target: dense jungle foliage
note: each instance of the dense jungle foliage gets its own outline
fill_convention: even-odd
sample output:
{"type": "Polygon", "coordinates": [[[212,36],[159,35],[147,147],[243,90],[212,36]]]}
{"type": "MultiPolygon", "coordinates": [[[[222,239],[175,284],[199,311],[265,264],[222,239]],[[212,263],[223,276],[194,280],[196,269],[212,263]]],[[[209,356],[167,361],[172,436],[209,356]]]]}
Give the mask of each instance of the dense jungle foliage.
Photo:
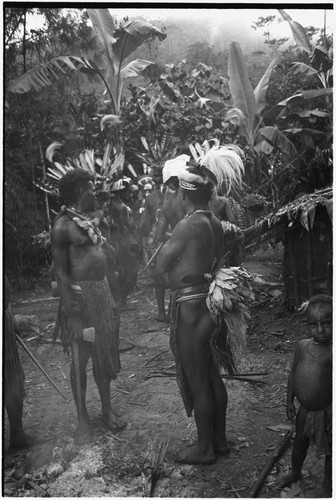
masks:
{"type": "MultiPolygon", "coordinates": [[[[104,43],[112,33],[121,41],[131,21],[126,17],[122,20],[97,24],[95,37],[92,23],[99,9],[91,9],[90,17],[85,9],[21,8],[5,6],[4,11],[4,209],[4,266],[12,282],[23,288],[47,275],[51,259],[47,244],[41,244],[41,239],[47,240],[51,223],[59,208],[58,200],[37,188],[51,163],[46,156],[47,147],[56,140],[63,145],[55,153],[54,159],[61,164],[85,150],[94,150],[95,158],[113,162],[120,153],[139,175],[143,173],[142,154],[149,165],[155,163],[158,168],[173,154],[188,153],[189,144],[217,138],[222,144],[235,143],[244,149],[246,156],[245,190],[240,196],[263,197],[274,210],[293,199],[296,195],[329,185],[332,181],[332,35],[325,30],[298,26],[282,11],[277,15],[257,19],[244,42],[242,33],[234,38],[229,31],[218,30],[214,39],[209,23],[200,30],[186,20],[165,23],[157,22],[145,27],[149,32],[135,43],[131,50],[121,56],[118,47],[112,54],[104,43]],[[271,38],[272,23],[281,20],[291,25],[295,40],[271,38]],[[156,142],[163,147],[152,158],[143,146],[156,142]],[[45,20],[41,27],[32,27],[31,18],[45,20]],[[30,76],[20,87],[15,83],[24,75],[30,76]],[[253,36],[258,30],[263,38],[262,42],[253,36]],[[119,58],[119,69],[115,70],[116,53],[119,58]],[[126,62],[128,66],[121,71],[121,62],[126,62]]],[[[124,173],[119,169],[114,175],[120,176],[124,173]]]]}

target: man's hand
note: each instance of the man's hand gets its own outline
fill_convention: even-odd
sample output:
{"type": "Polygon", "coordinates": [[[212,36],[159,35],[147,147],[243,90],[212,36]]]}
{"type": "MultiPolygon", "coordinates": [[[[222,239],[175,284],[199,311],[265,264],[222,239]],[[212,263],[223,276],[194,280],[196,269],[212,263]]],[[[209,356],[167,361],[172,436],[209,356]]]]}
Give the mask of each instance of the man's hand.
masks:
{"type": "Polygon", "coordinates": [[[287,410],[287,416],[289,420],[293,423],[295,423],[296,417],[296,411],[295,406],[293,401],[288,401],[287,403],[287,407],[286,412],[287,410]]]}

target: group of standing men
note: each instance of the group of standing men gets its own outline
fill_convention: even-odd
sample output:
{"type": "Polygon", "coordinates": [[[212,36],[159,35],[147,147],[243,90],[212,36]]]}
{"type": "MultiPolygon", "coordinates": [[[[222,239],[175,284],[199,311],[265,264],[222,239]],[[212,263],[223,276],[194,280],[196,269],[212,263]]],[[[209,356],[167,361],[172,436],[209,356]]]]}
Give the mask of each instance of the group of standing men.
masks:
{"type": "MultiPolygon", "coordinates": [[[[224,253],[223,229],[220,222],[210,209],[209,204],[213,194],[214,184],[202,173],[184,167],[178,176],[171,176],[167,179],[178,188],[166,201],[159,213],[158,233],[164,241],[167,237],[164,232],[170,224],[173,231],[158,253],[155,272],[158,282],[168,273],[170,289],[177,303],[172,307],[178,311],[178,321],[172,316],[171,320],[174,325],[171,343],[176,359],[178,381],[188,414],[194,411],[198,434],[198,445],[193,449],[181,452],[177,459],[186,463],[212,463],[215,459],[215,452],[228,453],[225,431],[227,396],[225,386],[212,361],[209,344],[213,324],[205,301],[209,286],[202,277],[221,261],[224,253]],[[184,278],[188,275],[200,275],[197,280],[186,285],[184,278]]],[[[55,221],[51,237],[54,268],[60,296],[60,328],[63,344],[72,350],[71,383],[78,414],[78,439],[85,441],[90,435],[90,424],[85,402],[86,382],[86,366],[91,355],[93,364],[93,373],[101,398],[103,422],[112,431],[120,430],[126,424],[110,403],[110,382],[117,377],[120,367],[118,347],[119,337],[119,315],[111,284],[108,279],[108,257],[113,251],[100,229],[102,214],[97,211],[93,180],[88,172],[77,168],[65,174],[59,183],[59,194],[65,204],[55,221]]]]}
{"type": "MultiPolygon", "coordinates": [[[[123,428],[125,423],[118,411],[111,406],[110,391],[111,380],[116,379],[121,367],[118,348],[119,342],[120,310],[127,296],[121,293],[116,264],[116,254],[111,226],[106,219],[112,214],[119,237],[124,227],[129,226],[129,208],[118,194],[114,193],[114,211],[105,214],[102,206],[98,207],[93,176],[85,170],[77,168],[67,172],[59,182],[59,195],[64,204],[55,220],[51,234],[53,265],[60,300],[56,331],[60,336],[66,352],[72,351],[70,379],[78,416],[77,440],[83,443],[91,437],[90,421],[86,406],[87,365],[91,356],[93,367],[93,375],[100,394],[103,421],[107,428],[115,432],[123,428]]],[[[202,184],[201,198],[197,187],[191,194],[190,189],[183,186],[176,175],[172,175],[166,170],[165,186],[167,191],[160,210],[156,210],[157,224],[156,241],[166,242],[158,255],[156,268],[154,272],[156,285],[161,284],[164,275],[169,275],[169,287],[173,291],[184,286],[182,273],[209,272],[215,258],[219,261],[223,251],[222,229],[218,220],[209,210],[208,205],[212,196],[212,183],[206,183],[206,190],[202,184]],[[169,227],[173,232],[169,238],[167,231],[169,227]],[[194,221],[199,229],[194,231],[194,221]]],[[[210,387],[200,391],[195,389],[209,369],[210,358],[204,356],[204,344],[212,329],[209,312],[206,308],[203,293],[200,306],[189,299],[181,308],[178,328],[182,333],[176,337],[184,340],[174,346],[187,363],[183,370],[190,370],[192,392],[197,401],[195,405],[195,414],[200,440],[199,448],[190,456],[181,455],[180,461],[208,463],[213,459],[213,443],[207,434],[209,429],[209,419],[214,419],[216,426],[214,438],[214,448],[226,451],[225,429],[226,391],[220,377],[211,368],[211,377],[207,378],[210,387]],[[195,335],[194,340],[199,338],[199,344],[190,341],[190,334],[195,335]],[[193,368],[195,364],[204,371],[196,373],[193,368]],[[195,359],[189,357],[192,347],[195,354],[195,359]]],[[[159,314],[164,314],[164,302],[158,300],[159,314]]],[[[150,196],[144,207],[146,213],[150,212],[150,196]]],[[[198,389],[205,386],[203,381],[198,389]]],[[[195,285],[190,283],[188,289],[195,285]]]]}
{"type": "MultiPolygon", "coordinates": [[[[171,183],[172,193],[158,213],[157,241],[163,243],[156,259],[155,274],[157,288],[167,274],[171,297],[170,321],[171,325],[170,345],[175,357],[177,380],[187,415],[194,415],[197,431],[197,443],[180,451],[176,458],[178,462],[190,464],[210,464],[216,461],[216,455],[229,453],[226,432],[227,391],[212,354],[210,342],[215,327],[206,302],[209,291],[209,281],[207,277],[222,265],[225,252],[225,241],[223,227],[212,204],[216,183],[205,167],[185,164],[176,175],[167,176],[166,182],[171,183]],[[168,238],[166,232],[170,225],[172,232],[168,238]]],[[[64,346],[72,350],[71,384],[78,415],[78,440],[84,443],[91,435],[89,417],[86,407],[86,366],[91,356],[93,364],[93,373],[101,399],[103,421],[107,428],[115,432],[126,426],[123,418],[111,404],[110,387],[111,380],[116,378],[121,368],[118,348],[120,315],[118,305],[113,293],[113,280],[109,279],[109,260],[113,254],[113,249],[100,229],[104,213],[96,207],[95,188],[91,174],[81,169],[74,169],[64,175],[59,184],[59,194],[65,204],[56,219],[51,234],[52,252],[60,299],[60,311],[59,326],[64,346]]],[[[300,373],[304,377],[314,359],[315,371],[309,386],[301,387],[296,374],[299,361],[296,355],[288,386],[288,403],[290,418],[295,418],[293,400],[296,396],[305,409],[299,412],[297,420],[297,436],[293,453],[293,473],[288,482],[299,479],[309,441],[306,437],[308,417],[310,424],[309,433],[317,423],[311,416],[327,419],[329,423],[327,440],[330,441],[331,383],[324,391],[323,409],[310,403],[308,396],[314,401],[326,379],[331,380],[330,342],[331,298],[322,299],[324,310],[320,309],[321,298],[311,309],[310,325],[313,330],[313,343],[304,343],[300,373]]],[[[326,461],[326,480],[330,486],[330,460],[326,461]]],[[[16,425],[23,434],[21,423],[16,425]]],[[[164,318],[165,310],[159,309],[164,318]]]]}

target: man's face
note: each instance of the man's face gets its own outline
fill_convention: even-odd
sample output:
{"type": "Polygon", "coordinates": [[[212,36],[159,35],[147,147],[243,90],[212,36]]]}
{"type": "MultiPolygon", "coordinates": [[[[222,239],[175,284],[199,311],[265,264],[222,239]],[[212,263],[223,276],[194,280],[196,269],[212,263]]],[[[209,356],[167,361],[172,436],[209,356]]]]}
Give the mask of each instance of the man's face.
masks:
{"type": "Polygon", "coordinates": [[[83,211],[88,213],[96,210],[96,205],[95,190],[94,185],[92,181],[89,181],[81,190],[82,195],[80,200],[82,212],[83,211]]]}

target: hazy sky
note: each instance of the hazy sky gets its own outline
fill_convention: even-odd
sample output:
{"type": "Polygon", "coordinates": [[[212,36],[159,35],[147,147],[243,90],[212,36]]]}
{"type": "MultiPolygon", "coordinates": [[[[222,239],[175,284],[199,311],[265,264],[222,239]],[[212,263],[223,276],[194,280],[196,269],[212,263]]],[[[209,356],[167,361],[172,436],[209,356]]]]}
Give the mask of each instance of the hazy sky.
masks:
{"type": "MultiPolygon", "coordinates": [[[[271,15],[281,16],[277,10],[278,4],[275,3],[273,9],[271,0],[268,2],[269,8],[259,8],[257,3],[253,3],[257,8],[241,8],[241,4],[236,8],[232,8],[234,4],[228,4],[231,8],[225,9],[225,3],[219,3],[219,9],[214,2],[210,9],[207,3],[183,2],[190,3],[190,8],[175,8],[178,3],[172,2],[168,2],[169,8],[166,8],[167,3],[162,4],[155,2],[150,2],[154,8],[148,8],[149,2],[144,8],[138,1],[139,7],[135,8],[128,8],[129,2],[125,2],[125,7],[120,7],[122,2],[117,2],[118,8],[110,7],[111,3],[106,4],[109,9],[111,14],[120,18],[127,16],[136,17],[146,17],[148,21],[165,19],[170,18],[181,19],[181,18],[193,20],[197,19],[212,20],[214,27],[214,31],[216,31],[216,26],[222,25],[225,18],[232,24],[240,23],[249,28],[260,16],[265,17],[271,15]],[[164,8],[159,6],[164,4],[164,8]]],[[[293,20],[298,22],[304,26],[313,26],[319,28],[324,27],[324,18],[325,10],[319,8],[315,9],[309,8],[310,5],[318,7],[318,3],[314,4],[304,3],[305,8],[299,9],[292,9],[286,8],[285,12],[290,15],[293,20]]],[[[270,31],[273,36],[283,36],[292,37],[291,31],[287,22],[281,23],[272,23],[270,31]]],[[[331,10],[327,10],[327,27],[335,27],[335,11],[331,10]]],[[[35,27],[42,23],[38,16],[29,19],[29,26],[35,27]]],[[[87,2],[87,7],[93,7],[96,5],[92,2],[87,2]]],[[[71,8],[67,1],[64,6],[71,8]]],[[[102,8],[104,4],[98,6],[102,8]]]]}
{"type": "MultiPolygon", "coordinates": [[[[272,2],[269,3],[269,8],[266,9],[258,7],[254,9],[240,7],[227,9],[225,8],[225,3],[221,3],[219,8],[207,8],[207,4],[199,4],[201,8],[194,8],[196,4],[190,2],[190,8],[175,8],[173,3],[171,3],[172,7],[166,8],[157,7],[153,8],[144,8],[127,8],[127,3],[125,3],[125,7],[119,8],[110,7],[111,14],[123,17],[126,15],[133,16],[146,16],[148,20],[157,19],[163,19],[168,17],[177,18],[197,19],[202,18],[211,18],[215,19],[222,18],[229,18],[231,23],[235,23],[242,20],[250,22],[250,24],[260,16],[265,17],[271,15],[279,15],[277,10],[278,4],[274,4],[274,8],[272,8],[272,2]]],[[[292,17],[293,21],[297,21],[304,26],[312,25],[316,27],[323,27],[324,23],[324,9],[309,9],[309,3],[305,3],[305,8],[301,9],[290,9],[286,8],[285,11],[292,17]]],[[[335,16],[333,10],[327,11],[327,26],[334,26],[335,16]]],[[[318,6],[318,3],[312,5],[318,6]]],[[[289,33],[290,29],[288,25],[289,33]]]]}

